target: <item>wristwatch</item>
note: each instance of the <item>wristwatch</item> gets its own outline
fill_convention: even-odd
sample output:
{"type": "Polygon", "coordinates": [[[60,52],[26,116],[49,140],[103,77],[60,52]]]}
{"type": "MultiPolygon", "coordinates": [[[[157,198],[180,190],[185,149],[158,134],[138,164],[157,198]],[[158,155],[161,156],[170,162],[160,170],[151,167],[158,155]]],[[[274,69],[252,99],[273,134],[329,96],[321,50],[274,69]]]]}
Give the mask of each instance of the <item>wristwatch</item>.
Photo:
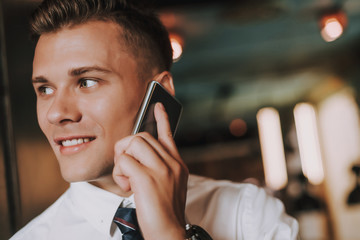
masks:
{"type": "Polygon", "coordinates": [[[186,224],[185,228],[186,232],[186,236],[185,240],[212,240],[211,236],[202,228],[201,227],[196,225],[186,224]]]}

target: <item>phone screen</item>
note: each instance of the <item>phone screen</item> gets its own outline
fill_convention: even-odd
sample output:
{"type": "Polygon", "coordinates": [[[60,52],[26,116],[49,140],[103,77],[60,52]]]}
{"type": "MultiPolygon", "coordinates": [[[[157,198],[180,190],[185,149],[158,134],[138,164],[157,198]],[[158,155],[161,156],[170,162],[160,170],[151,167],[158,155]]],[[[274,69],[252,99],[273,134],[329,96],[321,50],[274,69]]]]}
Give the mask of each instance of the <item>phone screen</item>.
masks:
{"type": "Polygon", "coordinates": [[[154,108],[156,103],[160,102],[163,104],[168,115],[170,126],[172,133],[174,138],[178,124],[182,111],[182,106],[179,101],[175,98],[164,88],[156,81],[150,82],[138,114],[136,122],[134,127],[133,134],[144,131],[148,132],[156,138],[157,138],[157,126],[156,121],[154,115],[154,108]]]}

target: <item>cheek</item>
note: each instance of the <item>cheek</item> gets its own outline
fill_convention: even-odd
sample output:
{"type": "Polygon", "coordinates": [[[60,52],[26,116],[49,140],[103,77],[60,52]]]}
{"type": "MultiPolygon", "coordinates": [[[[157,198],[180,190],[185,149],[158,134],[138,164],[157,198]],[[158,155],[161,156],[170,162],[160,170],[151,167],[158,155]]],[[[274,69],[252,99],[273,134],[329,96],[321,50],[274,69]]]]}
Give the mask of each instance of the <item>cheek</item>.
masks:
{"type": "Polygon", "coordinates": [[[112,136],[111,139],[115,138],[116,140],[127,135],[131,132],[133,123],[133,115],[136,114],[137,110],[133,111],[134,108],[131,103],[119,100],[114,97],[113,99],[107,97],[107,98],[98,99],[97,101],[87,101],[83,103],[80,107],[82,109],[83,115],[84,124],[91,124],[91,122],[95,122],[95,124],[101,128],[103,133],[108,136],[112,136]],[[91,119],[91,121],[87,120],[91,119]]]}
{"type": "Polygon", "coordinates": [[[128,121],[134,118],[139,108],[141,99],[140,99],[134,94],[121,95],[123,94],[116,95],[114,94],[106,98],[102,98],[101,100],[97,101],[96,106],[94,112],[102,113],[103,116],[106,116],[106,118],[112,119],[117,121],[124,122],[128,121]]]}
{"type": "MultiPolygon", "coordinates": [[[[102,118],[105,123],[106,121],[106,126],[103,126],[108,128],[107,131],[111,134],[115,134],[119,137],[123,137],[129,135],[131,132],[133,127],[134,121],[134,113],[133,108],[129,108],[129,106],[123,106],[122,108],[120,107],[115,107],[110,109],[104,114],[102,118]]],[[[135,113],[136,115],[136,110],[135,113]]]]}
{"type": "Polygon", "coordinates": [[[37,104],[37,120],[40,127],[44,134],[46,135],[47,123],[46,113],[45,108],[44,106],[38,103],[37,104]]]}

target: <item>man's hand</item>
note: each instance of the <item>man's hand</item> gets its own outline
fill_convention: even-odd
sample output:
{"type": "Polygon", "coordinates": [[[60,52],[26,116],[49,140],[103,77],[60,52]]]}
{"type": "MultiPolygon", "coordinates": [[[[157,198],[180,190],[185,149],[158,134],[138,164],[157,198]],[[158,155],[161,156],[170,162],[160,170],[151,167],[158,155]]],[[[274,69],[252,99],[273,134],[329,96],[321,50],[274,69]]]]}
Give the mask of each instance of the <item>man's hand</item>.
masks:
{"type": "Polygon", "coordinates": [[[155,107],[155,118],[157,122],[158,140],[154,139],[149,133],[143,132],[120,140],[115,146],[115,165],[113,173],[113,177],[116,183],[125,191],[133,191],[137,210],[138,221],[145,239],[184,239],[185,233],[184,227],[185,225],[185,207],[187,187],[188,171],[179,154],[171,133],[168,117],[162,104],[158,102],[155,107]]]}

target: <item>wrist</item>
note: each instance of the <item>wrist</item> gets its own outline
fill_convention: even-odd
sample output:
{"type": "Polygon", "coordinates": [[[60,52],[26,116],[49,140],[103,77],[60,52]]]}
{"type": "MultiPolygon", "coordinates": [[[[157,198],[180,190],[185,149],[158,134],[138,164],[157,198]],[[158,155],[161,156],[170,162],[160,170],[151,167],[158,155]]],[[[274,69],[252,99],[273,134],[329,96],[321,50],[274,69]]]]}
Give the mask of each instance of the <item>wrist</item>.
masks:
{"type": "MultiPolygon", "coordinates": [[[[182,240],[186,239],[186,234],[185,227],[179,227],[181,226],[174,228],[166,228],[160,233],[159,231],[160,235],[161,236],[156,236],[155,238],[155,235],[151,236],[149,239],[163,240],[170,240],[168,239],[177,240],[182,240]]],[[[148,239],[148,238],[145,237],[145,239],[148,239]]],[[[159,234],[155,234],[158,235],[159,235],[159,234]]]]}
{"type": "Polygon", "coordinates": [[[185,235],[185,240],[212,240],[211,236],[202,228],[201,227],[196,225],[186,224],[185,229],[186,230],[185,235]]]}

